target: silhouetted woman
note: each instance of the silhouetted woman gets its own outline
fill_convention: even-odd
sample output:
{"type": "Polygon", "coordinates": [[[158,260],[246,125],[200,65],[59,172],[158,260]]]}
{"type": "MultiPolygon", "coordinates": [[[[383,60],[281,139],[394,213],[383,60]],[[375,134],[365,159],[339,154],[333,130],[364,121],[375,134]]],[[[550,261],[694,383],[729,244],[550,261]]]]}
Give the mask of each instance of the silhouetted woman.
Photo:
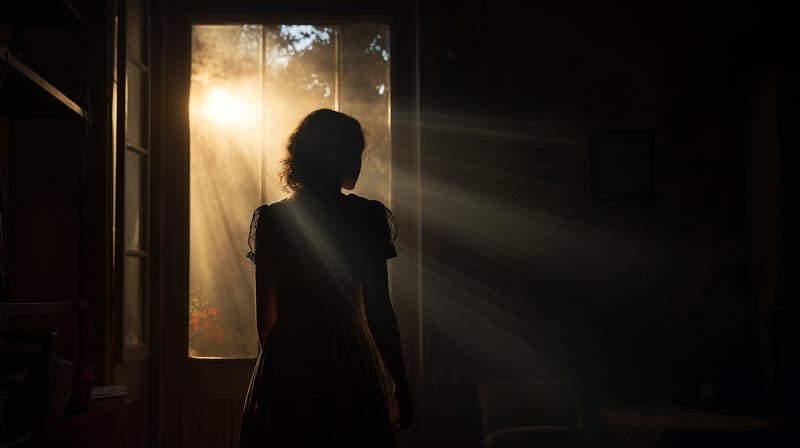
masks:
{"type": "Polygon", "coordinates": [[[256,265],[256,316],[261,349],[246,398],[239,447],[291,447],[306,446],[395,447],[394,433],[410,424],[414,413],[407,380],[396,318],[389,298],[386,260],[397,255],[394,247],[395,223],[390,211],[379,202],[341,193],[341,189],[353,190],[360,172],[364,138],[360,124],[350,116],[323,108],[306,116],[289,138],[281,178],[292,196],[280,202],[261,206],[254,212],[249,241],[251,250],[248,256],[256,265]]]}

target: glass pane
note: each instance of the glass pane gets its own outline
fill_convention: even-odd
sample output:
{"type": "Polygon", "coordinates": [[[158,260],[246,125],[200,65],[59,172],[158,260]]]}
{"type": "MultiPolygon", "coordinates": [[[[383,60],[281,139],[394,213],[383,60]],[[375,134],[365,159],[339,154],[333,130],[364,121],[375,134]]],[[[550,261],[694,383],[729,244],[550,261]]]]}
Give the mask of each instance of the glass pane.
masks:
{"type": "Polygon", "coordinates": [[[146,148],[148,146],[147,141],[146,115],[147,111],[147,87],[146,76],[135,64],[128,61],[126,71],[126,141],[130,144],[140,147],[146,148]]]}
{"type": "Polygon", "coordinates": [[[358,118],[366,132],[367,148],[362,164],[362,170],[354,193],[379,200],[389,207],[391,198],[391,156],[390,109],[390,42],[389,26],[384,24],[364,24],[356,26],[342,26],[340,34],[341,62],[341,111],[358,118]]]}
{"type": "Polygon", "coordinates": [[[147,63],[143,57],[144,41],[145,31],[143,19],[145,17],[143,8],[144,4],[144,0],[127,0],[126,15],[127,13],[127,50],[129,56],[143,63],[147,63]]]}
{"type": "Polygon", "coordinates": [[[140,257],[126,256],[124,263],[124,314],[123,312],[124,326],[123,330],[125,344],[135,344],[144,341],[144,328],[143,273],[143,261],[140,257]]]}
{"type": "Polygon", "coordinates": [[[264,96],[265,106],[264,129],[265,133],[264,152],[266,159],[266,175],[270,180],[266,202],[271,202],[286,195],[278,181],[280,162],[284,155],[283,145],[286,138],[305,115],[318,108],[336,108],[336,71],[334,26],[288,25],[268,25],[266,29],[265,88],[264,96]]]}
{"type": "Polygon", "coordinates": [[[125,234],[125,247],[129,249],[142,249],[142,209],[144,205],[142,201],[142,184],[144,161],[142,156],[130,150],[126,150],[125,163],[125,234]]]}
{"type": "Polygon", "coordinates": [[[353,115],[367,127],[369,150],[357,191],[364,196],[389,202],[390,179],[389,80],[388,26],[369,24],[329,25],[195,25],[192,29],[192,70],[190,103],[191,175],[190,232],[189,355],[193,357],[255,357],[258,349],[255,324],[253,267],[246,258],[248,229],[252,211],[261,203],[277,201],[287,196],[279,181],[280,162],[285,156],[284,141],[303,116],[318,108],[337,108],[353,115]]]}
{"type": "Polygon", "coordinates": [[[255,357],[258,350],[254,312],[253,270],[245,257],[249,218],[260,198],[260,149],[261,145],[260,120],[261,59],[260,55],[262,26],[193,26],[190,113],[190,142],[191,146],[190,179],[190,252],[189,355],[195,357],[255,357]]]}

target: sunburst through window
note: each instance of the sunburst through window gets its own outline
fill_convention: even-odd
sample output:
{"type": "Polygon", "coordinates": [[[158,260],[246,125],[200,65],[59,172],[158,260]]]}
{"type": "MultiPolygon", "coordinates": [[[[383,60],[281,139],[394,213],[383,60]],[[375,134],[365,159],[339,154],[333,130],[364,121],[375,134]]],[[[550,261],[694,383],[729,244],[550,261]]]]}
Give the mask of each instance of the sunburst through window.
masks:
{"type": "Polygon", "coordinates": [[[288,194],[280,187],[278,175],[286,138],[304,115],[318,108],[332,108],[354,116],[365,128],[367,144],[362,171],[355,193],[390,203],[391,170],[390,105],[390,30],[388,25],[374,22],[323,25],[271,24],[196,25],[192,26],[192,59],[190,113],[191,160],[190,173],[190,280],[188,324],[189,356],[201,358],[248,358],[257,356],[258,345],[255,326],[253,269],[245,257],[248,227],[252,212],[258,204],[280,200],[288,194]]]}

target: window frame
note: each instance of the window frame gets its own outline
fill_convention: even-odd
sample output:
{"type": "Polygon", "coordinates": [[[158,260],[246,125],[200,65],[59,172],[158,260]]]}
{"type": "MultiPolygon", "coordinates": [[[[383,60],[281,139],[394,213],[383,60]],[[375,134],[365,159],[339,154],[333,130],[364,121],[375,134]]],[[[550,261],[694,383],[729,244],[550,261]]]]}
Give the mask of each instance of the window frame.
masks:
{"type": "MultiPolygon", "coordinates": [[[[154,122],[159,124],[154,129],[153,234],[153,323],[151,336],[158,351],[151,360],[154,364],[151,388],[157,389],[153,425],[162,428],[180,428],[183,423],[183,411],[205,400],[233,399],[232,406],[238,409],[254,365],[253,359],[194,359],[188,357],[189,226],[189,122],[188,105],[191,76],[191,28],[192,24],[236,22],[339,23],[386,20],[391,27],[392,79],[391,123],[392,161],[394,173],[404,173],[405,178],[394,177],[392,188],[393,213],[399,224],[398,248],[402,255],[390,263],[390,270],[403,275],[403,282],[389,284],[398,318],[412,386],[423,398],[427,375],[424,360],[428,325],[422,287],[423,238],[421,211],[421,98],[419,5],[411,2],[377,3],[360,0],[345,5],[326,2],[297,3],[279,0],[267,2],[196,2],[176,4],[151,3],[159,13],[154,29],[154,122]],[[227,378],[212,382],[211,378],[227,378]]],[[[163,446],[180,446],[182,431],[159,431],[156,437],[163,446]]],[[[411,432],[424,433],[423,401],[417,399],[420,419],[411,432]]]]}
{"type": "Polygon", "coordinates": [[[114,197],[114,241],[113,246],[115,349],[117,360],[127,364],[150,358],[150,270],[151,264],[150,253],[151,157],[151,87],[151,71],[150,0],[122,0],[117,3],[117,31],[115,37],[115,90],[112,94],[116,103],[116,119],[113,123],[112,135],[115,135],[113,160],[115,176],[113,181],[114,197]],[[129,152],[141,159],[139,189],[139,220],[140,224],[139,249],[127,248],[128,237],[126,228],[127,158],[129,152]],[[126,276],[126,260],[133,257],[138,258],[141,262],[138,290],[141,298],[140,322],[142,339],[134,344],[126,341],[128,320],[125,312],[127,283],[134,280],[126,276]],[[140,127],[142,135],[140,144],[130,143],[128,136],[128,99],[131,94],[128,81],[128,64],[135,67],[142,75],[140,107],[140,127]],[[141,3],[141,60],[129,54],[128,7],[131,2],[141,3]]]}
{"type": "MultiPolygon", "coordinates": [[[[339,81],[341,77],[341,65],[339,61],[341,57],[339,26],[350,24],[377,24],[389,26],[389,41],[391,58],[389,62],[389,78],[391,86],[388,102],[388,120],[391,145],[392,172],[395,168],[395,121],[393,117],[394,101],[394,77],[397,69],[394,59],[395,43],[394,30],[396,25],[391,15],[382,14],[358,16],[346,15],[342,16],[336,15],[294,15],[290,16],[249,14],[245,16],[222,16],[201,14],[189,16],[187,23],[187,39],[188,47],[186,85],[191,87],[192,31],[195,25],[233,25],[250,24],[267,26],[272,25],[299,25],[332,26],[336,30],[335,47],[337,64],[336,73],[335,109],[339,110],[340,96],[339,81]]],[[[189,353],[189,295],[188,290],[180,298],[182,311],[181,342],[182,359],[190,363],[241,364],[253,364],[258,356],[252,357],[192,357],[189,353]]],[[[191,270],[190,261],[191,238],[187,237],[189,246],[186,255],[185,285],[190,285],[191,270]]],[[[389,184],[390,198],[394,200],[396,178],[393,174],[389,184]]],[[[191,203],[191,187],[187,186],[189,207],[191,203]]],[[[191,147],[190,142],[186,152],[191,159],[191,147]]],[[[392,269],[390,264],[389,269],[390,288],[391,287],[392,269]]],[[[192,231],[187,218],[187,235],[192,231]]],[[[391,203],[386,205],[391,208],[391,203]]]]}

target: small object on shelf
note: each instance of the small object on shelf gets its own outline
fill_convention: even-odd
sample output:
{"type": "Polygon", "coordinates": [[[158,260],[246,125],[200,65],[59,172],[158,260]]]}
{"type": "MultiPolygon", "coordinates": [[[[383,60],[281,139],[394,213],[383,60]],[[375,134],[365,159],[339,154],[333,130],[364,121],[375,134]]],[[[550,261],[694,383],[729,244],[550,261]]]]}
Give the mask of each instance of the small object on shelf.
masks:
{"type": "Polygon", "coordinates": [[[111,385],[107,386],[96,386],[92,388],[92,399],[99,399],[112,397],[119,396],[124,396],[127,394],[127,390],[126,386],[120,385],[111,385]]]}

